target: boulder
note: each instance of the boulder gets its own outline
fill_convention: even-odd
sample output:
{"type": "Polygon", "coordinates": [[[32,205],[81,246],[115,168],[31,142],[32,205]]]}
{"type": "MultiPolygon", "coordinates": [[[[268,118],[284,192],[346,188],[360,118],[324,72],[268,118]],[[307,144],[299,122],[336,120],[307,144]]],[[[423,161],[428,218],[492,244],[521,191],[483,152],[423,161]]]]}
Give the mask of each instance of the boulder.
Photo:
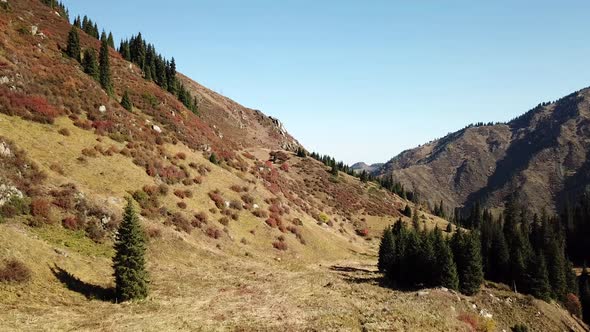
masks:
{"type": "Polygon", "coordinates": [[[8,202],[11,198],[15,196],[19,198],[23,198],[24,196],[22,192],[16,188],[16,187],[5,184],[0,184],[0,206],[2,206],[8,202]]]}
{"type": "Polygon", "coordinates": [[[155,132],[160,133],[162,133],[162,129],[158,126],[157,125],[153,125],[152,128],[155,132]]]}
{"type": "Polygon", "coordinates": [[[7,84],[11,81],[10,80],[7,76],[2,76],[4,77],[0,77],[0,84],[7,84]]]}
{"type": "Polygon", "coordinates": [[[105,110],[107,110],[105,105],[100,105],[98,111],[99,109],[99,112],[103,113],[107,111],[105,110]]]}
{"type": "Polygon", "coordinates": [[[0,142],[0,156],[3,157],[10,157],[12,156],[12,152],[10,148],[7,143],[3,142],[0,142]]]}
{"type": "Polygon", "coordinates": [[[38,27],[34,25],[32,26],[31,27],[31,31],[32,35],[36,35],[38,31],[38,27]]]}

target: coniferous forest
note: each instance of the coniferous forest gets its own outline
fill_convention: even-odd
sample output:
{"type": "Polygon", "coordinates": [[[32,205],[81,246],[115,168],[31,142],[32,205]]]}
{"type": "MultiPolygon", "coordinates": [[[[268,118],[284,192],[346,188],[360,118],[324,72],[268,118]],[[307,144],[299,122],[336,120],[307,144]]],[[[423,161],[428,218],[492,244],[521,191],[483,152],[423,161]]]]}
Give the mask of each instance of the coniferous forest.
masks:
{"type": "MultiPolygon", "coordinates": [[[[571,308],[571,302],[581,302],[584,320],[590,320],[590,286],[585,264],[589,257],[587,235],[590,218],[590,200],[585,194],[575,207],[567,204],[562,215],[551,217],[544,213],[540,215],[532,214],[513,197],[509,199],[501,215],[495,218],[489,210],[482,209],[478,203],[472,208],[469,217],[461,218],[457,212],[454,220],[458,227],[452,235],[448,227],[445,234],[437,228],[433,231],[421,230],[418,222],[411,229],[406,228],[401,220],[383,232],[379,254],[379,270],[384,273],[385,279],[391,286],[398,288],[432,287],[443,286],[470,295],[477,292],[484,279],[505,284],[515,291],[527,294],[546,301],[555,300],[571,308]],[[574,263],[585,266],[579,279],[574,270],[574,263]]],[[[441,204],[436,206],[437,215],[445,215],[441,204]]]]}

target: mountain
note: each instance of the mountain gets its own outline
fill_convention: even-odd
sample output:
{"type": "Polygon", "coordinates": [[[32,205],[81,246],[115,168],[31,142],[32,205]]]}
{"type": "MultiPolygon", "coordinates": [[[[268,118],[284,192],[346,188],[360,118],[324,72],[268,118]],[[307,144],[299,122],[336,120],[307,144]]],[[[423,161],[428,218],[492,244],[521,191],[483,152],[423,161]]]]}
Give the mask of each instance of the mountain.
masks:
{"type": "Polygon", "coordinates": [[[359,173],[363,171],[365,171],[369,173],[372,173],[380,169],[384,164],[382,163],[377,163],[369,165],[363,162],[359,162],[352,165],[351,168],[354,172],[359,173]]]}
{"type": "MultiPolygon", "coordinates": [[[[113,89],[110,95],[74,58],[67,55],[69,34],[73,29],[57,1],[10,0],[0,3],[0,315],[3,331],[41,330],[124,331],[189,330],[419,330],[430,331],[471,329],[474,324],[491,324],[507,330],[517,323],[526,323],[531,329],[584,331],[585,325],[558,306],[510,291],[502,285],[487,282],[476,296],[465,296],[451,290],[439,288],[422,291],[400,291],[383,287],[382,275],[377,269],[377,254],[382,231],[399,219],[411,223],[400,211],[408,206],[423,228],[447,229],[449,223],[371,182],[363,182],[303,154],[301,144],[286,131],[280,121],[216,93],[178,72],[169,82],[175,82],[172,90],[150,78],[150,68],[128,61],[112,47],[107,50],[113,89]],[[120,304],[114,299],[113,246],[127,198],[132,200],[147,238],[147,267],[150,277],[148,298],[120,304]],[[123,108],[121,101],[127,94],[133,107],[123,108]],[[197,101],[190,107],[185,106],[187,99],[197,101]]],[[[78,30],[81,50],[101,49],[96,36],[78,30]]]]}
{"type": "Polygon", "coordinates": [[[551,103],[543,103],[519,117],[507,123],[471,126],[416,148],[402,152],[374,173],[383,176],[391,176],[406,187],[419,193],[432,204],[442,201],[448,207],[469,207],[478,202],[492,208],[499,208],[511,193],[517,193],[521,201],[539,213],[542,209],[554,212],[558,211],[567,199],[573,200],[590,185],[590,113],[589,109],[590,89],[583,89],[551,103]]]}

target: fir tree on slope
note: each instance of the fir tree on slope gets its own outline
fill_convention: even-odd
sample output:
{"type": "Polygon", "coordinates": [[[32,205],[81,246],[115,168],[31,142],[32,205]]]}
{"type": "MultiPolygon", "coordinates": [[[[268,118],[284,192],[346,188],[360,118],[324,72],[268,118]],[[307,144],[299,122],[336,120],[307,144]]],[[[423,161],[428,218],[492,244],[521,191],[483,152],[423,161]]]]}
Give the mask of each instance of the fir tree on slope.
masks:
{"type": "Polygon", "coordinates": [[[67,46],[66,52],[68,56],[74,59],[79,62],[81,62],[81,52],[79,36],[77,29],[74,25],[69,33],[68,37],[67,46]]]}
{"type": "Polygon", "coordinates": [[[99,58],[100,69],[99,78],[100,83],[104,90],[110,95],[112,94],[113,90],[111,79],[110,67],[109,56],[109,49],[107,39],[106,41],[106,37],[101,43],[99,58]]]}
{"type": "Polygon", "coordinates": [[[99,80],[100,70],[99,71],[99,66],[97,60],[96,53],[94,49],[90,48],[91,49],[86,49],[84,53],[83,66],[84,72],[90,76],[97,81],[99,80]]]}
{"type": "Polygon", "coordinates": [[[132,111],[133,109],[133,105],[129,96],[128,91],[125,91],[121,101],[120,103],[122,107],[129,111],[132,111]]]}
{"type": "Polygon", "coordinates": [[[455,290],[459,290],[459,283],[456,264],[453,258],[453,255],[448,243],[444,239],[441,231],[437,227],[434,232],[434,249],[436,265],[434,267],[437,279],[440,280],[440,284],[444,287],[455,290]]]}
{"type": "Polygon", "coordinates": [[[379,271],[383,273],[392,265],[395,253],[395,249],[393,237],[391,227],[387,227],[384,231],[382,236],[380,245],[379,249],[378,266],[379,271]]]}
{"type": "Polygon", "coordinates": [[[125,209],[123,220],[118,230],[114,247],[115,251],[115,255],[113,259],[113,265],[116,284],[116,297],[118,301],[126,301],[136,299],[142,299],[148,296],[148,274],[145,267],[145,259],[144,257],[146,249],[145,236],[134,208],[131,199],[128,199],[128,203],[125,209]]]}

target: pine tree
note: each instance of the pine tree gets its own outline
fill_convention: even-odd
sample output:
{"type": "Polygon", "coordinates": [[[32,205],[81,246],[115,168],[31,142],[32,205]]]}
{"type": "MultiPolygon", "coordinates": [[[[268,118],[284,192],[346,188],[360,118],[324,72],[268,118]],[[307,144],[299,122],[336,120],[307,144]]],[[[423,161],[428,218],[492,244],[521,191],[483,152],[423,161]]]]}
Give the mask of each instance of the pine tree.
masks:
{"type": "Polygon", "coordinates": [[[384,231],[382,236],[380,245],[379,250],[378,264],[378,268],[380,272],[385,273],[391,266],[393,262],[393,257],[395,253],[395,249],[393,235],[391,229],[391,227],[387,227],[384,231]]]}
{"type": "Polygon", "coordinates": [[[440,231],[437,227],[434,232],[434,239],[435,265],[431,267],[434,268],[436,272],[436,279],[441,286],[458,291],[459,283],[456,264],[453,258],[452,252],[448,243],[444,239],[440,231]]]}
{"type": "Polygon", "coordinates": [[[462,262],[462,266],[458,269],[460,284],[460,290],[463,294],[470,295],[476,294],[480,289],[481,285],[483,282],[483,275],[481,251],[481,246],[479,240],[479,236],[475,233],[465,235],[460,252],[462,262]]]}
{"type": "Polygon", "coordinates": [[[107,39],[107,40],[109,47],[113,48],[113,49],[115,48],[114,39],[112,32],[109,32],[107,39]]]}
{"type": "Polygon", "coordinates": [[[575,295],[579,295],[579,288],[576,274],[574,270],[574,267],[571,261],[567,260],[566,259],[564,268],[566,276],[567,293],[570,293],[575,295]]]}
{"type": "Polygon", "coordinates": [[[99,80],[100,71],[99,70],[99,66],[97,60],[96,53],[94,49],[90,48],[91,49],[86,49],[84,53],[83,66],[84,72],[90,76],[97,81],[99,80]]]}
{"type": "Polygon", "coordinates": [[[337,165],[335,164],[334,164],[331,169],[331,174],[334,176],[338,176],[338,174],[339,170],[337,165]]]}
{"type": "Polygon", "coordinates": [[[503,233],[500,227],[496,227],[493,234],[492,241],[490,250],[489,265],[490,266],[489,273],[489,278],[494,281],[499,282],[507,281],[508,279],[510,260],[509,248],[508,247],[503,233]]]}
{"type": "Polygon", "coordinates": [[[411,208],[407,203],[404,209],[403,213],[406,217],[411,218],[412,216],[412,210],[411,208]]]}
{"type": "Polygon", "coordinates": [[[145,235],[140,224],[132,203],[131,199],[128,199],[128,203],[124,213],[124,217],[117,233],[114,247],[115,251],[115,255],[113,259],[114,274],[116,283],[116,297],[118,301],[126,301],[134,299],[142,299],[146,297],[148,293],[148,274],[145,265],[145,259],[144,257],[146,248],[145,239],[145,235]]]}
{"type": "Polygon", "coordinates": [[[81,62],[81,52],[79,36],[77,29],[74,25],[69,33],[66,52],[68,56],[74,59],[79,62],[81,62]]]}
{"type": "Polygon", "coordinates": [[[582,305],[582,314],[584,322],[590,323],[590,277],[587,269],[584,265],[582,273],[578,279],[579,285],[580,300],[582,305]]]}
{"type": "Polygon", "coordinates": [[[218,164],[219,162],[219,161],[215,153],[211,153],[210,158],[209,156],[209,161],[214,164],[218,164]]]}
{"type": "Polygon", "coordinates": [[[110,95],[112,94],[113,90],[111,79],[110,67],[109,60],[109,49],[108,44],[106,39],[101,42],[99,58],[100,67],[99,80],[104,90],[110,95]]]}
{"type": "Polygon", "coordinates": [[[132,111],[133,109],[133,105],[128,93],[128,91],[125,91],[121,101],[120,103],[122,107],[129,111],[132,111]]]}
{"type": "Polygon", "coordinates": [[[542,253],[538,253],[533,255],[527,267],[528,292],[532,295],[540,299],[547,301],[550,299],[551,291],[550,287],[548,274],[544,256],[542,253]]]}

